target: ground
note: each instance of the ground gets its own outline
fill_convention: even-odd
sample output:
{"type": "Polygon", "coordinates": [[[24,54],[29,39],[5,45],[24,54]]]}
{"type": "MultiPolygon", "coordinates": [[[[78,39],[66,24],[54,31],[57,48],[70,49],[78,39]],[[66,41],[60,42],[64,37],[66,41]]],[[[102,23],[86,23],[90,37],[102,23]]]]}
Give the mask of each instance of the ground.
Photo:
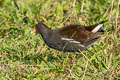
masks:
{"type": "Polygon", "coordinates": [[[25,80],[68,80],[119,80],[120,78],[120,22],[119,24],[120,18],[120,0],[0,0],[0,80],[5,80],[9,79],[14,80],[20,80],[18,79],[25,80]],[[74,24],[91,25],[103,20],[108,20],[102,28],[105,32],[103,36],[101,36],[93,46],[87,49],[80,53],[64,52],[59,51],[49,48],[44,42],[39,34],[35,35],[31,35],[30,32],[37,22],[39,21],[43,22],[51,28],[53,29],[62,27],[70,24],[74,24]]]}

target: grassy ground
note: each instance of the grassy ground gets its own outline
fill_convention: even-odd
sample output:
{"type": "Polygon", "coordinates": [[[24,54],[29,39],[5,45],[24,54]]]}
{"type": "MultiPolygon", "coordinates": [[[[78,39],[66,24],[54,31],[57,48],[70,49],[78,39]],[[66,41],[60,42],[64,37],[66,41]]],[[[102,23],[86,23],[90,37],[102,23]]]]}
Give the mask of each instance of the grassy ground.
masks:
{"type": "Polygon", "coordinates": [[[120,22],[119,24],[120,18],[120,14],[119,16],[120,10],[120,0],[62,0],[17,0],[14,2],[15,0],[0,0],[0,80],[8,80],[6,79],[17,80],[21,79],[30,80],[66,80],[120,80],[120,22]],[[105,34],[99,38],[99,39],[95,44],[95,45],[89,48],[81,53],[66,53],[54,50],[45,45],[45,44],[40,35],[32,35],[31,36],[30,31],[38,21],[41,21],[48,25],[49,27],[53,29],[67,25],[71,24],[75,24],[90,25],[98,22],[104,20],[110,20],[104,25],[103,29],[105,32],[105,34]]]}

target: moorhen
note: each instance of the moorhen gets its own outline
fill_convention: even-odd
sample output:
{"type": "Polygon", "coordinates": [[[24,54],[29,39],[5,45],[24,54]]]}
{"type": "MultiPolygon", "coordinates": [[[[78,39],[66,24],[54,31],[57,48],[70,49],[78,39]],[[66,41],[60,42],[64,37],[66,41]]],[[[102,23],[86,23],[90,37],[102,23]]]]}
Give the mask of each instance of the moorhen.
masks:
{"type": "Polygon", "coordinates": [[[36,24],[35,28],[34,29],[31,33],[37,33],[41,34],[42,37],[45,43],[50,47],[57,50],[67,52],[78,52],[83,50],[91,46],[104,32],[104,31],[100,29],[106,21],[102,21],[100,22],[97,24],[96,24],[89,26],[85,26],[76,24],[67,26],[60,28],[52,30],[49,28],[48,27],[48,26],[42,23],[40,23],[36,24]]]}

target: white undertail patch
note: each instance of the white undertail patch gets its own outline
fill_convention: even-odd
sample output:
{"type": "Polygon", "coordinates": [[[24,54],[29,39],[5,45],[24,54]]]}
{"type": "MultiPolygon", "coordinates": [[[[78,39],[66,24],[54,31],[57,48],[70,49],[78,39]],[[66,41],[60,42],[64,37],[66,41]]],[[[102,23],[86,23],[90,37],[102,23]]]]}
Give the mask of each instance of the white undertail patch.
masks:
{"type": "Polygon", "coordinates": [[[102,27],[104,23],[103,23],[101,24],[100,24],[93,29],[92,32],[95,33],[102,27]]]}

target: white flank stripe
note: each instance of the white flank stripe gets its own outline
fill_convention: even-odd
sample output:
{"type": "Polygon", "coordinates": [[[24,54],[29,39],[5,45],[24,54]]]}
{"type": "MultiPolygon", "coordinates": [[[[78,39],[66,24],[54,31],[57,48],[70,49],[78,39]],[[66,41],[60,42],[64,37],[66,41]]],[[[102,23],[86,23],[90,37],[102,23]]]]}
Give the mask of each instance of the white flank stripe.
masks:
{"type": "Polygon", "coordinates": [[[80,45],[78,46],[85,47],[84,45],[80,44],[81,43],[79,41],[75,41],[74,39],[65,38],[61,38],[61,40],[66,40],[71,42],[69,43],[73,43],[78,44],[80,45]]]}
{"type": "Polygon", "coordinates": [[[80,44],[79,45],[79,46],[84,47],[86,47],[84,45],[80,44]]]}
{"type": "Polygon", "coordinates": [[[79,41],[75,41],[74,39],[65,38],[61,38],[61,40],[66,40],[71,42],[69,43],[81,43],[79,41]]]}
{"type": "Polygon", "coordinates": [[[72,43],[81,43],[78,41],[69,41],[72,43]]]}
{"type": "Polygon", "coordinates": [[[65,38],[61,38],[61,40],[69,40],[67,41],[72,40],[74,39],[65,38]]]}
{"type": "Polygon", "coordinates": [[[95,43],[91,43],[91,44],[87,46],[87,48],[93,45],[95,43]]]}
{"type": "Polygon", "coordinates": [[[92,31],[94,33],[98,31],[103,25],[104,24],[99,24],[99,25],[95,27],[92,31]]]}

